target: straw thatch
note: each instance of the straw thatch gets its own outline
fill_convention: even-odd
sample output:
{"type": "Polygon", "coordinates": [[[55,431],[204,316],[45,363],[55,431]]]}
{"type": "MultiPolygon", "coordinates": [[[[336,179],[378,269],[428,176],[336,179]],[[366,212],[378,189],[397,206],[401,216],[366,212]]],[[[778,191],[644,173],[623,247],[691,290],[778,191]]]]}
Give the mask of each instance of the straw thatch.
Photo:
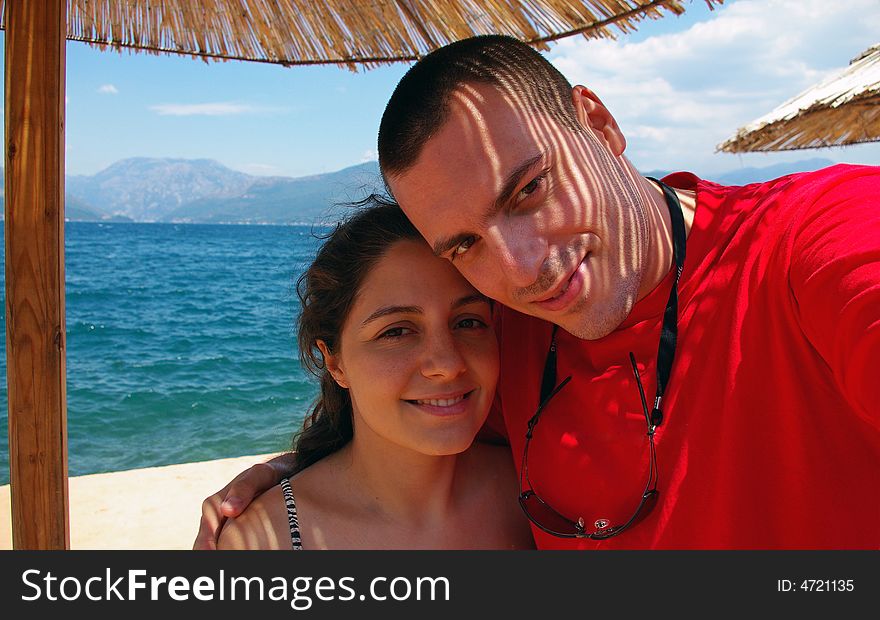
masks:
{"type": "Polygon", "coordinates": [[[736,135],[718,146],[716,150],[728,152],[795,150],[880,141],[880,43],[870,48],[854,59],[847,68],[814,86],[781,105],[771,112],[739,130],[736,135]]]}
{"type": "MultiPolygon", "coordinates": [[[[68,0],[68,39],[156,53],[185,54],[204,58],[247,60],[292,65],[315,64],[364,65],[369,66],[416,59],[444,44],[478,34],[498,33],[511,35],[543,49],[547,42],[576,33],[589,37],[613,37],[612,25],[621,34],[635,30],[638,20],[662,17],[661,9],[679,15],[685,10],[681,0],[198,0],[68,0]]],[[[724,0],[704,0],[710,7],[724,0]]]]}

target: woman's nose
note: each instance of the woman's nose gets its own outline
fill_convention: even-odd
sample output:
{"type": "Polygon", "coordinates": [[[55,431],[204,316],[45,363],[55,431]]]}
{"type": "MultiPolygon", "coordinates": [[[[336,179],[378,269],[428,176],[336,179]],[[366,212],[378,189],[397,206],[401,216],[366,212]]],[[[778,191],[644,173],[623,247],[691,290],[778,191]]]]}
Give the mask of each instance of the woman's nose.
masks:
{"type": "Polygon", "coordinates": [[[441,334],[435,334],[426,339],[426,349],[424,354],[421,373],[426,377],[452,378],[458,376],[464,372],[466,368],[465,360],[452,333],[447,331],[441,334]]]}

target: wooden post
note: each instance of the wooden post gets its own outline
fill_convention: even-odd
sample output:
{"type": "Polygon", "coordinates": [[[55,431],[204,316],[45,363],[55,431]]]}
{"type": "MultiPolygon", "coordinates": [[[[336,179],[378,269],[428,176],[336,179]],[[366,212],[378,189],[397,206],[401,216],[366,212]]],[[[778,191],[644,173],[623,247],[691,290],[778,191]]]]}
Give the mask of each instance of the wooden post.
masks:
{"type": "Polygon", "coordinates": [[[5,133],[6,137],[5,220],[7,348],[10,467],[13,531],[13,547],[19,549],[64,549],[69,547],[66,404],[64,278],[64,153],[66,0],[5,0],[5,133]]]}

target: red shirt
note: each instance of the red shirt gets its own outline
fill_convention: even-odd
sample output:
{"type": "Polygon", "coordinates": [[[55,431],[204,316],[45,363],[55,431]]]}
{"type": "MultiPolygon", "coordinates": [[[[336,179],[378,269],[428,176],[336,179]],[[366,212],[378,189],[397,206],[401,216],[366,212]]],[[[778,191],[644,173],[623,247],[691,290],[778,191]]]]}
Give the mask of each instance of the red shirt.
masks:
{"type": "MultiPolygon", "coordinates": [[[[664,401],[664,420],[656,433],[659,501],[644,522],[607,541],[559,539],[532,527],[539,549],[689,548],[880,548],[880,168],[843,165],[743,187],[723,187],[683,172],[668,176],[667,185],[697,192],[697,209],[687,242],[687,256],[679,287],[679,330],[676,356],[664,401]]],[[[550,505],[571,519],[583,517],[589,530],[597,518],[622,523],[633,513],[646,483],[648,453],[645,421],[627,353],[634,352],[650,407],[656,387],[656,363],[661,321],[672,280],[670,276],[640,302],[617,330],[598,341],[584,341],[558,330],[558,378],[574,377],[543,412],[529,448],[529,472],[533,487],[550,505]]],[[[498,315],[502,365],[498,394],[517,469],[521,467],[527,420],[534,414],[552,325],[502,307],[498,315]]]]}

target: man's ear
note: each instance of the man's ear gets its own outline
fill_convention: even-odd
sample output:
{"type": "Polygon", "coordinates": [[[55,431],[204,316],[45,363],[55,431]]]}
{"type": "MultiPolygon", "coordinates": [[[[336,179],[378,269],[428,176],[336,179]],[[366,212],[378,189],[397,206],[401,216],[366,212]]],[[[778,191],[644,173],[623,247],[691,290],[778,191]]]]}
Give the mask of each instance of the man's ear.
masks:
{"type": "Polygon", "coordinates": [[[593,130],[600,138],[604,139],[615,156],[622,155],[626,147],[626,140],[611,113],[604,105],[596,94],[585,86],[579,85],[572,88],[572,97],[575,110],[579,121],[586,127],[593,130]]]}
{"type": "Polygon", "coordinates": [[[340,360],[338,356],[333,354],[323,340],[317,340],[316,344],[321,352],[324,360],[325,366],[330,374],[340,387],[347,389],[350,387],[345,376],[345,373],[340,364],[340,360]]]}

